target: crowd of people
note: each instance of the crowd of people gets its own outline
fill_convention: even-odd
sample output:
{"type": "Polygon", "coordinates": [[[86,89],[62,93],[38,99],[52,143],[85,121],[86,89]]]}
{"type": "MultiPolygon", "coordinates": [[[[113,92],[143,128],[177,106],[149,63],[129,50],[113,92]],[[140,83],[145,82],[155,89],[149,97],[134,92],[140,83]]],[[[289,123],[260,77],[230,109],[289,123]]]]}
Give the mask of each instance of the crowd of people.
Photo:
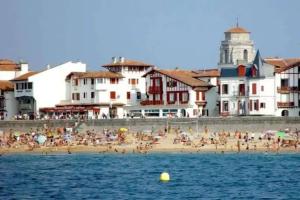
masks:
{"type": "MultiPolygon", "coordinates": [[[[296,151],[299,143],[299,134],[298,130],[292,131],[288,129],[283,131],[268,131],[258,134],[238,131],[232,132],[226,131],[214,132],[210,132],[207,127],[203,127],[203,132],[197,133],[190,128],[186,131],[181,130],[180,127],[162,127],[161,129],[144,131],[133,132],[127,128],[105,129],[98,131],[92,129],[82,130],[79,126],[55,128],[48,127],[45,123],[44,127],[27,131],[19,131],[11,129],[4,131],[0,131],[0,149],[22,149],[28,151],[32,151],[36,149],[59,147],[85,146],[92,147],[105,147],[107,151],[112,151],[119,152],[119,147],[126,147],[130,147],[133,152],[145,153],[153,149],[158,145],[162,148],[167,148],[168,144],[170,148],[188,148],[201,150],[207,148],[215,150],[223,150],[236,151],[264,149],[268,151],[270,150],[278,151],[280,148],[293,147],[296,151]],[[171,141],[169,145],[168,141],[171,141]]],[[[125,148],[121,152],[125,153],[125,148]]]]}

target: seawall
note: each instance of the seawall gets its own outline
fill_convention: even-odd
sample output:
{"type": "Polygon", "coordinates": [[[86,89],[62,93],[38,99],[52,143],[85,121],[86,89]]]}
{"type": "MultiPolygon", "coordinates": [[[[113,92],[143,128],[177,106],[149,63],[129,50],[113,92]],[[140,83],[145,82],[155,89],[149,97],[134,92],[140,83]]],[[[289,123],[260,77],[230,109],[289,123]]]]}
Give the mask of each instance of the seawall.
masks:
{"type": "MultiPolygon", "coordinates": [[[[213,131],[234,131],[236,130],[252,132],[259,132],[267,130],[277,130],[289,128],[293,130],[297,129],[300,130],[300,117],[228,117],[224,118],[184,118],[162,119],[155,118],[141,119],[110,119],[88,120],[79,122],[81,130],[91,129],[98,130],[102,130],[105,128],[113,128],[113,129],[125,127],[133,131],[154,130],[163,129],[168,126],[175,128],[180,127],[181,130],[187,130],[191,128],[194,131],[198,130],[199,132],[203,132],[205,126],[207,126],[210,132],[213,131]]],[[[42,128],[46,125],[51,128],[66,127],[74,126],[76,120],[45,120],[33,121],[35,120],[23,121],[0,121],[0,130],[9,130],[9,129],[26,131],[32,129],[42,128]]]]}

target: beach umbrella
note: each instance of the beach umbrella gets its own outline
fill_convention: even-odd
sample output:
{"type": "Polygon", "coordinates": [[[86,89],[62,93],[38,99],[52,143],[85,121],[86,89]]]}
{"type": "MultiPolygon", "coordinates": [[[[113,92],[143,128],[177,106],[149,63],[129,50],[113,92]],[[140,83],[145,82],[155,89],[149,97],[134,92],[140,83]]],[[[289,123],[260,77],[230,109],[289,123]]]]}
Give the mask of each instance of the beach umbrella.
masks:
{"type": "Polygon", "coordinates": [[[17,137],[21,135],[21,133],[19,131],[15,131],[17,132],[14,132],[14,136],[16,136],[17,137]]]}
{"type": "Polygon", "coordinates": [[[126,128],[121,128],[119,129],[121,132],[125,132],[129,130],[126,128]]]}
{"type": "Polygon", "coordinates": [[[71,134],[65,134],[64,136],[64,140],[68,142],[69,142],[73,139],[72,138],[71,134]]]}
{"type": "Polygon", "coordinates": [[[37,142],[40,144],[46,143],[45,142],[47,139],[47,137],[43,135],[39,135],[37,138],[37,142]]]}
{"type": "Polygon", "coordinates": [[[285,136],[285,132],[281,131],[279,131],[276,133],[277,137],[283,138],[285,136]]]}

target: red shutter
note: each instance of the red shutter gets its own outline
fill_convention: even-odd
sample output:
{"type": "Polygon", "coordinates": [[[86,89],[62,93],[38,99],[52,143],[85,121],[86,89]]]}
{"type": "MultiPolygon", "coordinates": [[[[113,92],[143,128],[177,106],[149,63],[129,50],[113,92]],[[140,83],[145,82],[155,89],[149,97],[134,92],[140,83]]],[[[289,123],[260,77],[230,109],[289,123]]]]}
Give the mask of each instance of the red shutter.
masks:
{"type": "Polygon", "coordinates": [[[256,83],[253,83],[252,86],[252,94],[256,94],[256,83]]]}
{"type": "Polygon", "coordinates": [[[250,111],[252,111],[252,100],[250,100],[250,111]]]}
{"type": "Polygon", "coordinates": [[[110,99],[115,99],[116,97],[116,93],[113,91],[111,91],[110,94],[110,99]]]}
{"type": "Polygon", "coordinates": [[[196,93],[196,100],[199,101],[200,97],[199,99],[200,92],[198,90],[196,93]]]}
{"type": "Polygon", "coordinates": [[[168,92],[167,95],[167,102],[169,105],[170,101],[170,92],[168,92]]]}
{"type": "Polygon", "coordinates": [[[127,91],[127,98],[128,100],[132,97],[129,96],[131,96],[129,91],[128,93],[127,91]]]}
{"type": "Polygon", "coordinates": [[[202,101],[205,101],[205,92],[202,92],[202,101]]]}

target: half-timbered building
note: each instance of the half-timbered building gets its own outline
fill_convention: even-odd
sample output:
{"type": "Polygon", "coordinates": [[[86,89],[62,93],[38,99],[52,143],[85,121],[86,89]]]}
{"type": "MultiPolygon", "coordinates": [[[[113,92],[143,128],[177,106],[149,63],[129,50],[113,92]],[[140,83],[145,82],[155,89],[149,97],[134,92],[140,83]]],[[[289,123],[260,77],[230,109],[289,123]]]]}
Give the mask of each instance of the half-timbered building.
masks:
{"type": "Polygon", "coordinates": [[[142,112],[145,117],[188,117],[211,116],[215,113],[216,101],[211,104],[207,104],[210,102],[210,97],[214,95],[211,89],[214,86],[196,78],[197,73],[186,70],[166,70],[154,69],[144,75],[146,79],[146,96],[148,97],[141,102],[141,108],[142,112]]]}

